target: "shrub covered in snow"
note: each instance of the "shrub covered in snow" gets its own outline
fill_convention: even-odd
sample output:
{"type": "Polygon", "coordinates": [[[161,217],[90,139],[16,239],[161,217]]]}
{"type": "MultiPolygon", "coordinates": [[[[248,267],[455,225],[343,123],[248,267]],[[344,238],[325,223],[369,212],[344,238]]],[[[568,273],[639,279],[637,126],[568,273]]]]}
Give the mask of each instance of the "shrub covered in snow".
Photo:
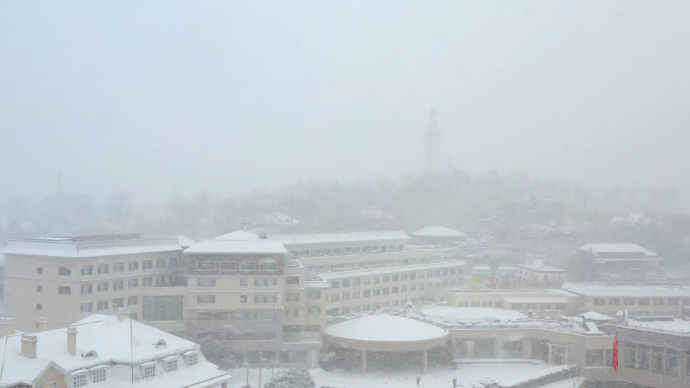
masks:
{"type": "Polygon", "coordinates": [[[265,384],[264,388],[311,388],[315,387],[315,382],[307,370],[297,369],[288,369],[278,373],[272,380],[265,384]]]}

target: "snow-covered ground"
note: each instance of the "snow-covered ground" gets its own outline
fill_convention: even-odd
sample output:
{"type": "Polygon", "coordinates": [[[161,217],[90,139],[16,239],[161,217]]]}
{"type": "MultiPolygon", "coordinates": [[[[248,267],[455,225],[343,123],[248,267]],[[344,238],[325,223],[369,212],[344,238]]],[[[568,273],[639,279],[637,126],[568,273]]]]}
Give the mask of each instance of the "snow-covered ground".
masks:
{"type": "MultiPolygon", "coordinates": [[[[481,388],[483,383],[494,381],[498,383],[514,383],[561,370],[565,367],[546,364],[517,363],[507,364],[492,364],[476,364],[460,365],[457,370],[443,369],[431,369],[427,375],[421,375],[417,373],[401,371],[396,373],[381,373],[373,372],[363,376],[359,373],[333,372],[327,372],[321,369],[314,369],[310,370],[318,388],[325,384],[332,384],[343,385],[348,388],[416,387],[415,378],[421,376],[419,387],[428,388],[445,388],[452,387],[452,379],[457,377],[458,385],[467,388],[481,388]]],[[[228,388],[240,388],[247,383],[247,369],[234,369],[226,371],[234,377],[228,388]]],[[[258,369],[249,368],[249,382],[252,388],[259,388],[259,378],[258,369]]],[[[548,388],[572,388],[576,380],[568,379],[561,382],[545,385],[548,388]]],[[[271,379],[271,369],[263,369],[261,387],[271,379]]],[[[276,373],[279,369],[275,369],[272,373],[276,373]]]]}
{"type": "Polygon", "coordinates": [[[577,388],[581,386],[584,381],[584,377],[578,376],[579,377],[574,377],[566,379],[540,386],[537,388],[577,388]]]}

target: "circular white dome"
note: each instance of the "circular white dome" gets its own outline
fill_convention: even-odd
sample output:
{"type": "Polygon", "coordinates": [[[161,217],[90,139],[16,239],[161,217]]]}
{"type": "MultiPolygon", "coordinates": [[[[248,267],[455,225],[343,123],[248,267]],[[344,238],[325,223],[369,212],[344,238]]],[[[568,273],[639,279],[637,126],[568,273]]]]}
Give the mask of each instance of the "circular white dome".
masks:
{"type": "Polygon", "coordinates": [[[448,335],[448,331],[444,329],[422,322],[413,319],[389,315],[373,315],[354,319],[329,326],[325,329],[325,333],[334,337],[353,340],[364,341],[389,342],[395,342],[422,341],[441,338],[448,335]]]}

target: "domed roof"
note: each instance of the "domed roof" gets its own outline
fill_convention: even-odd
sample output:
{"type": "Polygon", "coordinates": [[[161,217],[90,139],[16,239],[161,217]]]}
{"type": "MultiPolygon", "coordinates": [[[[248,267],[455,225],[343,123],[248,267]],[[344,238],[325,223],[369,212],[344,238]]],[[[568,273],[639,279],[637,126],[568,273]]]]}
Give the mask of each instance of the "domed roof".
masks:
{"type": "Polygon", "coordinates": [[[237,230],[237,231],[223,235],[215,237],[214,240],[237,241],[243,241],[256,240],[260,239],[258,235],[241,230],[237,230]]]}
{"type": "Polygon", "coordinates": [[[444,329],[419,321],[413,319],[389,315],[372,315],[358,318],[332,325],[325,329],[325,333],[332,336],[350,340],[384,342],[406,342],[432,340],[442,338],[448,335],[448,331],[444,329]]]}

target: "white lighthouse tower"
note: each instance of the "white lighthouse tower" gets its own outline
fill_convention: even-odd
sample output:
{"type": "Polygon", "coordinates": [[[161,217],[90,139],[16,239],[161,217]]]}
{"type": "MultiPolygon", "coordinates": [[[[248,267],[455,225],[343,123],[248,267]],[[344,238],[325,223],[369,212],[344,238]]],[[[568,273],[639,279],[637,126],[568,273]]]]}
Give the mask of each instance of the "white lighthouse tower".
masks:
{"type": "Polygon", "coordinates": [[[426,150],[426,172],[438,172],[440,167],[439,162],[440,133],[436,118],[436,113],[434,109],[432,109],[429,114],[429,122],[425,132],[426,150]]]}

